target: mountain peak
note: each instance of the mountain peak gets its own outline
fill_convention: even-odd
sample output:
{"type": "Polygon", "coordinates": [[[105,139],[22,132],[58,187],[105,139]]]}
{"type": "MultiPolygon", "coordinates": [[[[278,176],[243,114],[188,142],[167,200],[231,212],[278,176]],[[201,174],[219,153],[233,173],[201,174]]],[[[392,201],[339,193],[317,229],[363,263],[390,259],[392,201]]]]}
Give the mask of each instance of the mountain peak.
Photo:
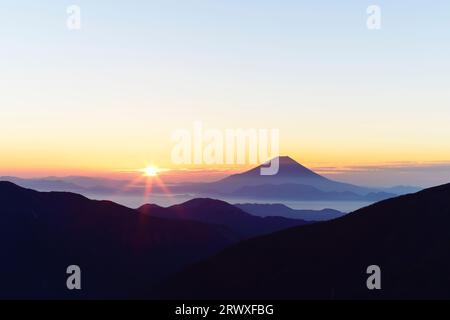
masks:
{"type": "MultiPolygon", "coordinates": [[[[298,162],[293,159],[289,156],[279,156],[278,158],[280,162],[280,163],[287,164],[299,164],[298,162]]],[[[277,157],[273,158],[276,159],[276,158],[277,157]]]]}
{"type": "MultiPolygon", "coordinates": [[[[325,178],[304,166],[289,156],[281,156],[270,159],[272,162],[278,158],[279,170],[276,176],[294,178],[300,178],[325,179],[325,178]]],[[[267,167],[267,164],[263,164],[259,166],[241,174],[242,175],[256,175],[254,174],[260,175],[261,169],[263,167],[267,167]]]]}
{"type": "Polygon", "coordinates": [[[316,187],[321,186],[326,186],[329,184],[333,184],[334,182],[318,174],[302,165],[289,156],[280,156],[271,159],[272,163],[267,162],[244,172],[231,175],[217,182],[208,185],[208,190],[210,191],[231,193],[242,187],[264,185],[279,185],[288,183],[293,184],[311,185],[316,187]],[[270,164],[274,169],[278,164],[278,171],[273,175],[262,175],[262,168],[267,168],[270,164]],[[274,161],[278,159],[278,163],[274,161]]]}

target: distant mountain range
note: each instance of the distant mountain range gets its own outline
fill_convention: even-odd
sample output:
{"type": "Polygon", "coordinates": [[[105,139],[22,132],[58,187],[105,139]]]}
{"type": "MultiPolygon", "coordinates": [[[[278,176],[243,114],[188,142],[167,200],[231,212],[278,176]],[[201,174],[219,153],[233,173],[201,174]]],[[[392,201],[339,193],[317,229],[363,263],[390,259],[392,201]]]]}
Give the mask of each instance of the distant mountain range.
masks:
{"type": "Polygon", "coordinates": [[[245,241],[226,249],[221,253],[178,274],[163,286],[161,296],[166,298],[207,299],[450,299],[450,231],[450,184],[383,201],[334,220],[290,229],[245,241]],[[381,290],[368,290],[366,283],[368,277],[367,266],[376,265],[381,268],[381,290]]]}
{"type": "Polygon", "coordinates": [[[366,194],[359,194],[349,191],[322,191],[313,186],[300,184],[289,183],[280,185],[272,184],[267,184],[242,187],[231,193],[232,196],[254,199],[265,199],[274,201],[279,200],[312,201],[354,201],[373,202],[397,196],[393,193],[381,192],[369,192],[366,194]]]}
{"type": "MultiPolygon", "coordinates": [[[[170,186],[170,190],[175,194],[189,194],[195,197],[230,198],[236,198],[260,200],[270,200],[270,202],[295,201],[350,201],[373,202],[408,193],[419,191],[417,187],[400,186],[389,188],[371,188],[335,181],[322,176],[305,167],[288,156],[279,157],[279,172],[272,176],[264,176],[260,174],[261,166],[256,167],[248,171],[230,176],[218,181],[210,183],[186,183],[170,186]]],[[[129,181],[113,180],[109,179],[71,176],[72,177],[51,177],[36,179],[24,179],[13,177],[0,177],[0,180],[9,181],[24,187],[31,188],[41,191],[66,191],[80,193],[84,195],[98,194],[106,197],[113,194],[143,195],[146,186],[140,185],[129,187],[129,181]]],[[[153,193],[165,193],[159,186],[153,186],[153,193]]]]}
{"type": "Polygon", "coordinates": [[[30,188],[39,191],[53,191],[74,192],[84,194],[90,194],[94,193],[101,194],[113,194],[124,188],[128,183],[127,181],[123,181],[103,178],[83,177],[74,176],[60,177],[28,178],[30,179],[8,176],[1,176],[0,181],[8,181],[25,188],[30,188]]]}
{"type": "MultiPolygon", "coordinates": [[[[279,170],[277,174],[273,175],[261,175],[261,169],[264,165],[259,166],[243,173],[235,174],[218,181],[210,183],[205,183],[189,184],[172,188],[172,190],[180,192],[196,192],[197,194],[216,197],[223,197],[238,198],[260,200],[268,200],[272,202],[289,200],[292,201],[350,201],[373,202],[390,198],[399,194],[392,192],[405,190],[409,187],[396,187],[385,190],[381,189],[358,186],[329,179],[318,174],[300,164],[288,156],[279,157],[279,170]]],[[[414,187],[410,187],[409,191],[414,187]]]]}
{"type": "Polygon", "coordinates": [[[262,186],[273,185],[271,186],[288,185],[294,185],[309,186],[324,192],[351,192],[361,196],[378,190],[370,188],[357,186],[350,184],[334,181],[320,175],[305,167],[288,156],[283,156],[278,158],[279,166],[279,170],[277,174],[273,175],[261,175],[261,169],[264,165],[259,166],[245,172],[229,176],[217,182],[209,184],[210,187],[215,188],[221,192],[236,192],[240,190],[244,187],[262,186]]]}
{"type": "Polygon", "coordinates": [[[293,209],[283,204],[264,204],[247,203],[243,204],[234,204],[234,206],[239,208],[246,212],[256,216],[267,217],[274,216],[274,215],[288,218],[305,220],[306,221],[324,221],[334,219],[345,215],[345,213],[333,209],[313,210],[303,210],[293,209]]]}

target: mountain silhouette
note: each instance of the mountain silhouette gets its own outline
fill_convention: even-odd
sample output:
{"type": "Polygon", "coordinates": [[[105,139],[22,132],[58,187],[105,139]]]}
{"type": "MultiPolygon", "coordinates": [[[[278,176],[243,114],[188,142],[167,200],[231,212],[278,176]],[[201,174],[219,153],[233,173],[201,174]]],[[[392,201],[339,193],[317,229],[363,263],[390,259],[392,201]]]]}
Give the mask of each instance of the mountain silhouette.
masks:
{"type": "Polygon", "coordinates": [[[344,183],[332,180],[322,176],[309,169],[287,156],[278,157],[279,167],[278,173],[274,175],[261,175],[261,168],[267,166],[264,164],[242,173],[232,175],[215,182],[194,184],[173,188],[173,190],[177,190],[183,192],[190,192],[195,191],[200,194],[215,196],[250,197],[254,199],[264,199],[268,197],[273,200],[321,200],[328,201],[341,200],[364,201],[377,201],[396,196],[396,194],[384,192],[381,190],[344,183]]]}
{"type": "Polygon", "coordinates": [[[216,299],[220,298],[239,299],[450,299],[450,293],[450,183],[416,193],[382,201],[335,220],[297,227],[245,241],[226,249],[218,255],[186,269],[168,281],[161,291],[162,297],[196,299],[201,298],[216,299]],[[366,283],[369,276],[366,272],[370,265],[378,265],[381,270],[381,290],[368,290],[366,283]]]}
{"type": "Polygon", "coordinates": [[[226,227],[206,224],[193,221],[179,221],[156,218],[116,204],[108,201],[94,201],[77,194],[58,192],[45,193],[22,188],[8,182],[0,182],[0,298],[122,298],[139,297],[141,292],[146,292],[157,282],[186,265],[217,252],[221,249],[239,240],[238,236],[226,227]],[[82,290],[78,292],[66,290],[66,268],[71,265],[79,265],[82,271],[82,290]]]}
{"type": "MultiPolygon", "coordinates": [[[[180,220],[191,220],[211,224],[223,225],[234,231],[243,238],[247,238],[280,230],[295,226],[307,224],[308,222],[298,219],[291,219],[277,216],[263,217],[254,216],[224,201],[209,199],[194,199],[181,204],[165,208],[153,205],[145,205],[137,209],[141,212],[156,217],[180,220]]],[[[273,216],[277,213],[273,211],[273,216]]]]}
{"type": "MultiPolygon", "coordinates": [[[[290,180],[293,178],[297,179],[302,178],[302,179],[321,180],[327,180],[327,179],[318,174],[302,165],[294,160],[288,156],[278,156],[279,172],[275,175],[279,178],[286,178],[290,180]]],[[[261,168],[269,166],[267,164],[263,164],[254,168],[243,173],[231,176],[225,179],[240,177],[257,177],[261,176],[261,168]]],[[[272,161],[277,159],[275,157],[272,161]]]]}

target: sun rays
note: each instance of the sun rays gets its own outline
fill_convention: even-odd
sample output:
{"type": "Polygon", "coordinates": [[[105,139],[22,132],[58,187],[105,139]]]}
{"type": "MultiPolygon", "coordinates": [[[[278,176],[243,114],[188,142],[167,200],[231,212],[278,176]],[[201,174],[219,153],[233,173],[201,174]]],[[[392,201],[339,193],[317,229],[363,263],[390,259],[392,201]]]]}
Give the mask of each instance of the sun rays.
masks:
{"type": "Polygon", "coordinates": [[[172,193],[164,182],[162,178],[162,173],[169,170],[158,168],[157,166],[149,165],[142,169],[136,170],[139,174],[126,185],[120,192],[126,193],[131,191],[142,190],[143,196],[143,204],[151,202],[151,194],[162,194],[171,197],[172,193]]]}

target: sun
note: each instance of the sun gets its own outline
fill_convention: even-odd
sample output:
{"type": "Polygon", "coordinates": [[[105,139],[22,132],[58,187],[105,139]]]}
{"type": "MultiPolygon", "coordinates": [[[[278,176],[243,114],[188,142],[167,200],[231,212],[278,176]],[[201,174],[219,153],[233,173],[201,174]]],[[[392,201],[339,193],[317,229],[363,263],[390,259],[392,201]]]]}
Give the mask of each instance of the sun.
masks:
{"type": "Polygon", "coordinates": [[[148,166],[142,170],[145,176],[150,177],[154,177],[158,175],[159,169],[157,167],[153,166],[148,166]]]}

